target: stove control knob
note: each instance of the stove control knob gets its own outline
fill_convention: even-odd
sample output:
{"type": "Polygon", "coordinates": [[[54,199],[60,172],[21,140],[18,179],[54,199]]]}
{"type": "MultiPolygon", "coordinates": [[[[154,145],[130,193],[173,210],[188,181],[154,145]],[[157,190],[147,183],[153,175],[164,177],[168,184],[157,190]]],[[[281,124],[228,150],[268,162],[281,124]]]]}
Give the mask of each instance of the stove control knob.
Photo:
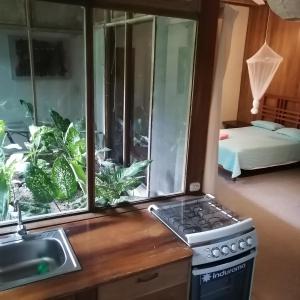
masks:
{"type": "Polygon", "coordinates": [[[240,240],[242,241],[239,241],[239,247],[241,250],[245,249],[247,245],[245,241],[244,240],[240,240]]]}
{"type": "Polygon", "coordinates": [[[247,237],[246,242],[248,246],[252,246],[253,244],[253,239],[251,237],[247,237]]]}
{"type": "Polygon", "coordinates": [[[237,250],[237,245],[238,244],[235,243],[231,244],[231,250],[232,252],[236,252],[237,250]]]}
{"type": "Polygon", "coordinates": [[[212,249],[212,256],[216,258],[218,258],[220,256],[220,252],[219,248],[216,248],[212,249]]]}
{"type": "Polygon", "coordinates": [[[230,250],[228,246],[222,246],[221,250],[222,254],[227,255],[229,254],[230,250]]]}

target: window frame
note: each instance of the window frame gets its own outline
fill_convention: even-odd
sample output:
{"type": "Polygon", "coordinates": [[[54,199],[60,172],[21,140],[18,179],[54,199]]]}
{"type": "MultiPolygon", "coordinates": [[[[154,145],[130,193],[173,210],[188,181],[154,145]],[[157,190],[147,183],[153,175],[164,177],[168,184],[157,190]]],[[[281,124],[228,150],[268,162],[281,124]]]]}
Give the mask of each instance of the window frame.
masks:
{"type": "MultiPolygon", "coordinates": [[[[197,19],[197,26],[195,44],[195,52],[193,70],[194,68],[193,76],[192,91],[190,107],[188,138],[186,157],[186,166],[185,191],[181,193],[159,197],[147,198],[137,203],[142,203],[152,201],[156,201],[173,197],[193,195],[199,195],[203,194],[202,186],[203,181],[206,151],[208,129],[209,113],[211,102],[216,41],[218,16],[219,14],[220,0],[203,0],[200,14],[196,19],[191,14],[190,20],[197,19]],[[200,184],[200,189],[197,191],[190,191],[190,185],[195,182],[200,184]],[[203,137],[201,142],[199,142],[199,136],[203,137]]],[[[123,5],[113,5],[111,7],[98,1],[92,1],[92,3],[86,3],[86,7],[88,7],[92,10],[95,8],[128,10],[136,12],[147,13],[147,11],[138,9],[134,9],[124,1],[123,5]]],[[[103,208],[95,207],[95,200],[89,198],[90,207],[93,207],[93,212],[103,211],[103,208]]],[[[169,12],[155,12],[159,15],[174,17],[174,11],[170,10],[169,12]]],[[[175,16],[180,17],[187,18],[186,14],[181,15],[179,13],[175,16]]],[[[92,31],[93,21],[88,25],[92,27],[88,30],[92,31]]],[[[149,13],[153,14],[153,9],[149,9],[149,13]]],[[[91,44],[94,42],[91,39],[91,44]]]]}
{"type": "MultiPolygon", "coordinates": [[[[173,17],[182,17],[197,21],[197,26],[195,44],[195,53],[193,67],[194,70],[193,75],[192,92],[190,106],[188,138],[186,156],[185,191],[181,193],[145,199],[135,203],[127,208],[121,208],[121,212],[139,209],[139,207],[146,208],[145,203],[180,197],[180,196],[187,197],[190,195],[199,195],[203,194],[202,186],[203,180],[207,139],[209,114],[212,90],[216,41],[218,16],[219,12],[220,0],[202,0],[201,12],[195,18],[195,13],[191,13],[191,15],[176,13],[172,10],[158,11],[150,7],[148,11],[145,9],[134,8],[124,0],[121,5],[108,5],[100,1],[76,0],[37,0],[41,1],[82,6],[85,8],[85,52],[86,86],[86,104],[87,176],[88,208],[86,212],[74,212],[68,216],[64,215],[52,217],[44,217],[39,221],[25,221],[33,224],[32,228],[47,226],[54,224],[62,224],[71,220],[82,220],[94,217],[99,213],[110,214],[112,209],[105,209],[95,206],[95,158],[94,153],[95,149],[94,124],[94,69],[93,64],[94,60],[93,53],[93,8],[130,10],[139,13],[147,13],[173,17]],[[190,191],[190,184],[195,182],[200,184],[200,189],[197,191],[190,191]]],[[[15,226],[9,225],[0,225],[0,234],[6,233],[14,230],[15,226]]],[[[118,207],[113,210],[119,212],[118,207]]]]}

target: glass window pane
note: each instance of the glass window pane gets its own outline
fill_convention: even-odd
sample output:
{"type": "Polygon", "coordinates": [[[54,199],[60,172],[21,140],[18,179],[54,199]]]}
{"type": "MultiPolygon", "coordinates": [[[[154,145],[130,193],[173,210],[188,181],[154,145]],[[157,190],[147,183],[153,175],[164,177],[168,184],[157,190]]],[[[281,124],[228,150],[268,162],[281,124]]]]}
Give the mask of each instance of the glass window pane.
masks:
{"type": "MultiPolygon", "coordinates": [[[[82,21],[81,31],[71,32],[62,28],[40,31],[36,29],[32,32],[32,54],[34,69],[34,75],[36,118],[36,126],[32,128],[30,141],[27,147],[28,167],[25,179],[26,185],[29,190],[36,205],[46,207],[49,213],[56,213],[69,212],[79,209],[87,209],[86,184],[86,140],[85,117],[85,48],[84,25],[82,21]]],[[[57,12],[66,5],[55,4],[57,12]]],[[[49,11],[45,8],[39,12],[45,16],[49,11]]],[[[23,80],[29,79],[27,72],[24,72],[23,80]]],[[[75,8],[81,11],[83,21],[84,8],[75,8]]],[[[35,214],[42,214],[40,210],[35,214]]],[[[73,6],[69,6],[71,12],[73,6]]]]}
{"type": "Polygon", "coordinates": [[[93,14],[94,18],[93,22],[94,20],[94,25],[96,26],[97,24],[101,24],[105,23],[106,20],[108,16],[107,15],[107,10],[101,9],[94,9],[93,14]]]}
{"type": "Polygon", "coordinates": [[[105,32],[104,27],[95,27],[94,30],[94,81],[95,85],[94,90],[94,96],[95,102],[94,101],[95,110],[95,137],[96,159],[97,157],[97,152],[100,156],[101,150],[104,146],[104,141],[105,119],[105,91],[104,87],[105,65],[105,32]]]}
{"type": "Polygon", "coordinates": [[[150,180],[150,194],[152,196],[183,192],[184,188],[183,184],[185,175],[186,151],[189,115],[194,48],[194,42],[195,22],[186,20],[162,17],[158,17],[157,22],[154,85],[152,124],[151,147],[151,158],[153,161],[151,165],[150,180]]]}
{"type": "Polygon", "coordinates": [[[123,130],[124,96],[124,64],[125,42],[125,25],[107,28],[107,38],[105,47],[107,48],[106,53],[111,53],[106,57],[107,61],[107,66],[108,70],[106,76],[107,83],[106,87],[109,99],[106,106],[107,122],[108,125],[106,129],[106,146],[112,150],[107,154],[116,164],[123,164],[123,130]]]}
{"type": "Polygon", "coordinates": [[[24,172],[26,164],[23,160],[26,149],[24,143],[29,142],[29,134],[28,125],[32,124],[32,87],[30,77],[24,79],[20,74],[24,64],[29,67],[28,50],[28,42],[22,42],[26,36],[26,32],[22,30],[7,30],[1,27],[0,32],[0,135],[0,221],[10,220],[16,218],[15,207],[15,201],[21,199],[31,200],[31,196],[23,179],[24,172]],[[28,101],[25,104],[24,100],[28,101]],[[9,161],[13,162],[10,165],[9,161]]]}
{"type": "Polygon", "coordinates": [[[54,28],[61,29],[82,30],[82,26],[84,18],[84,16],[82,13],[82,8],[79,6],[53,3],[42,1],[35,0],[33,4],[32,9],[32,27],[54,28]]]}
{"type": "Polygon", "coordinates": [[[135,161],[146,160],[148,157],[148,141],[149,121],[151,97],[151,79],[152,71],[151,73],[152,55],[152,20],[151,22],[147,22],[135,24],[132,27],[132,42],[133,70],[132,87],[133,89],[131,105],[131,130],[130,157],[131,163],[135,161]]]}
{"type": "MultiPolygon", "coordinates": [[[[128,19],[121,23],[115,20],[107,20],[103,24],[98,18],[94,20],[95,80],[95,117],[96,131],[104,132],[104,141],[101,145],[96,139],[96,205],[114,205],[125,201],[130,202],[137,201],[146,197],[178,193],[182,192],[185,175],[185,158],[186,152],[194,49],[195,22],[191,21],[158,17],[157,21],[156,32],[153,32],[156,19],[151,16],[144,19],[128,19]]],[[[101,13],[96,10],[94,15],[108,15],[109,12],[101,13]]]]}
{"type": "Polygon", "coordinates": [[[139,17],[148,16],[146,14],[138,13],[133,13],[133,17],[135,18],[139,17]]]}
{"type": "Polygon", "coordinates": [[[125,12],[123,11],[117,11],[113,10],[115,11],[111,11],[111,19],[112,21],[123,20],[125,19],[125,12]]]}
{"type": "Polygon", "coordinates": [[[82,29],[81,33],[55,32],[45,32],[33,31],[32,39],[35,81],[37,110],[37,120],[40,125],[51,123],[51,117],[48,112],[52,109],[56,110],[64,117],[81,126],[80,130],[84,130],[85,122],[85,73],[84,34],[82,29]]]}
{"type": "Polygon", "coordinates": [[[0,3],[0,24],[21,25],[26,25],[25,5],[25,1],[23,0],[1,0],[0,3]]]}

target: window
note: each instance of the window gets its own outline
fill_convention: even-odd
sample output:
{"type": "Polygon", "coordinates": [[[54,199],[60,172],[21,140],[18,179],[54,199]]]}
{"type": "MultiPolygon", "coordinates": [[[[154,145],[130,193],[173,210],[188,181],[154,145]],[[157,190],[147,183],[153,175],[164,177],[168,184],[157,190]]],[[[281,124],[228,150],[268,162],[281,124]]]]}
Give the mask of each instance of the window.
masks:
{"type": "Polygon", "coordinates": [[[185,174],[191,90],[193,66],[195,27],[195,22],[188,20],[118,12],[94,9],[95,99],[95,108],[96,132],[103,132],[103,140],[96,144],[96,180],[96,205],[116,204],[125,201],[136,201],[146,198],[174,194],[183,193],[185,174]]]}
{"type": "Polygon", "coordinates": [[[95,203],[97,207],[116,205],[123,202],[134,202],[152,197],[184,193],[186,168],[186,151],[188,138],[190,103],[193,72],[194,42],[196,26],[196,21],[125,12],[94,9],[93,26],[93,45],[86,40],[85,7],[48,1],[30,0],[2,0],[0,4],[0,220],[3,225],[16,219],[16,204],[18,200],[25,219],[39,218],[88,211],[89,185],[95,186],[95,203]],[[86,81],[86,69],[87,61],[85,45],[93,46],[94,66],[93,83],[86,81]],[[94,83],[94,116],[88,115],[87,86],[94,83]],[[92,155],[95,159],[95,174],[89,171],[87,155],[94,139],[95,145],[92,155]],[[94,132],[85,128],[93,124],[94,132]]]}
{"type": "Polygon", "coordinates": [[[0,221],[8,221],[16,218],[16,201],[20,201],[20,205],[25,218],[66,213],[87,209],[86,184],[83,174],[86,168],[85,147],[85,70],[84,9],[78,6],[32,1],[29,11],[28,1],[0,1],[0,41],[1,45],[0,56],[0,154],[0,221]]]}

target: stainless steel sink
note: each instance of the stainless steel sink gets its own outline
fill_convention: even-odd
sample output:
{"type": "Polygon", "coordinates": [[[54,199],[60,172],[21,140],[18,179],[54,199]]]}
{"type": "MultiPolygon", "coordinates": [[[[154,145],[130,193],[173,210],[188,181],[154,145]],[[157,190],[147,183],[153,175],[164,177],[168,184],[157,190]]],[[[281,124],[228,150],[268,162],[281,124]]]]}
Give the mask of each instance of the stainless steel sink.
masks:
{"type": "Polygon", "coordinates": [[[17,235],[10,235],[0,239],[0,291],[59,275],[79,270],[81,269],[78,261],[71,247],[63,229],[57,229],[31,234],[21,237],[17,235]]]}

